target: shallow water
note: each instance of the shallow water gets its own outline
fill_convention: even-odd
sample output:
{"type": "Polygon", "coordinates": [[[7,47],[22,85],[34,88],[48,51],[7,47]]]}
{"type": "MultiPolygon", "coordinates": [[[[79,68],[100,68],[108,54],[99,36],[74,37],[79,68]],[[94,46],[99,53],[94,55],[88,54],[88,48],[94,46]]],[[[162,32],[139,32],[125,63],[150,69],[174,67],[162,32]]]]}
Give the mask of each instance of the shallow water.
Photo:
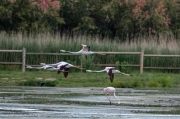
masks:
{"type": "Polygon", "coordinates": [[[68,88],[46,87],[0,87],[0,118],[16,119],[28,119],[32,118],[36,119],[47,118],[91,118],[105,118],[114,119],[118,118],[125,119],[145,119],[143,118],[149,119],[153,118],[154,119],[175,119],[180,118],[180,114],[173,115],[171,114],[150,114],[145,112],[152,111],[169,111],[179,109],[180,103],[180,94],[164,94],[158,90],[137,90],[125,88],[122,89],[118,88],[116,92],[117,97],[120,99],[121,104],[119,105],[117,104],[118,100],[112,96],[109,97],[112,101],[112,105],[109,105],[109,102],[106,97],[102,89],[103,88],[68,88]]]}

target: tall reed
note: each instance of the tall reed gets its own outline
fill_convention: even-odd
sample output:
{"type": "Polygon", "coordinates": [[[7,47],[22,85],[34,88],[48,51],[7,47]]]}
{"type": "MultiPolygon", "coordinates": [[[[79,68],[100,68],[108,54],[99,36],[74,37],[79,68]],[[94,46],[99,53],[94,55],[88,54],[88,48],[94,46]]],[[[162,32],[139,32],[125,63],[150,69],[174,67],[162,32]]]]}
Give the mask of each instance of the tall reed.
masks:
{"type": "MultiPolygon", "coordinates": [[[[32,34],[28,35],[20,32],[16,33],[8,34],[4,32],[0,32],[0,49],[19,50],[25,47],[27,52],[39,52],[58,53],[60,49],[72,51],[78,51],[82,48],[81,44],[86,44],[90,46],[92,51],[97,51],[120,52],[137,52],[143,50],[145,54],[175,54],[180,55],[180,40],[175,39],[172,37],[161,36],[157,37],[146,37],[136,38],[130,41],[129,40],[122,42],[118,39],[113,40],[106,38],[102,39],[98,36],[91,36],[74,34],[73,37],[65,34],[55,33],[56,34],[46,33],[32,34]]],[[[89,63],[102,64],[115,64],[117,61],[122,62],[126,62],[129,64],[139,64],[139,55],[109,55],[105,56],[97,55],[90,55],[88,61],[89,63]]],[[[80,66],[82,58],[79,56],[55,56],[45,55],[47,56],[41,55],[42,56],[36,55],[27,55],[27,59],[26,64],[39,64],[40,62],[53,63],[63,60],[80,66]]],[[[145,58],[144,66],[155,66],[180,67],[180,58],[175,58],[153,57],[145,58]]],[[[16,61],[21,60],[21,54],[15,53],[0,53],[0,61],[16,61]]],[[[82,61],[86,64],[86,59],[82,61]]],[[[86,65],[89,66],[91,65],[86,65]]]]}

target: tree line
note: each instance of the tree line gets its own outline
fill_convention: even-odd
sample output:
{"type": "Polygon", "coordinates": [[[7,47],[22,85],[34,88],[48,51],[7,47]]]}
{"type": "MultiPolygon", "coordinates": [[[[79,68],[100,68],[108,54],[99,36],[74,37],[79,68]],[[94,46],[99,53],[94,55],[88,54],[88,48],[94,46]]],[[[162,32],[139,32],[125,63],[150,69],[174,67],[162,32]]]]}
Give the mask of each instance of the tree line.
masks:
{"type": "Polygon", "coordinates": [[[13,32],[19,32],[19,31],[28,33],[51,32],[76,33],[81,33],[91,35],[99,35],[102,37],[109,37],[113,39],[116,38],[123,40],[127,38],[131,39],[135,37],[144,36],[161,35],[173,35],[176,39],[180,38],[180,0],[1,0],[0,9],[0,31],[13,32]]]}

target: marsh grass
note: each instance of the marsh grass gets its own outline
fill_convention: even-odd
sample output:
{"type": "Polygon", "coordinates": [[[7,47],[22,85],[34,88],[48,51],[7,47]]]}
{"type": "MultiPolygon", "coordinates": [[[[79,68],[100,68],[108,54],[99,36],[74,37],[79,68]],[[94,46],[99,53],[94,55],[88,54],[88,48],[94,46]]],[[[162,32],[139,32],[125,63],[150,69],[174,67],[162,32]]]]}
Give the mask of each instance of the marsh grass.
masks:
{"type": "MultiPolygon", "coordinates": [[[[47,33],[41,34],[32,34],[28,35],[20,32],[16,33],[8,34],[4,32],[0,32],[0,49],[17,50],[21,50],[24,46],[27,52],[35,52],[40,53],[38,52],[58,53],[62,49],[72,51],[78,51],[82,48],[81,44],[86,44],[90,46],[92,51],[125,52],[139,52],[143,49],[145,54],[171,54],[169,55],[175,54],[179,55],[180,51],[179,46],[180,46],[180,42],[172,37],[163,36],[155,37],[151,36],[149,37],[145,36],[140,38],[136,38],[130,41],[121,42],[120,40],[111,40],[107,38],[101,39],[97,36],[78,35],[74,34],[73,37],[63,34],[56,33],[54,34],[47,33]]],[[[42,62],[49,63],[53,63],[61,61],[66,61],[75,65],[81,65],[81,62],[85,68],[97,68],[92,64],[114,64],[117,62],[121,63],[134,64],[139,64],[139,55],[105,55],[107,56],[96,55],[86,56],[83,58],[80,56],[63,56],[41,55],[26,55],[26,64],[31,65],[37,65],[42,62]]],[[[154,57],[145,57],[144,66],[150,66],[155,67],[159,66],[170,67],[180,67],[180,58],[154,57]]],[[[20,53],[0,53],[0,61],[7,62],[20,62],[22,54],[20,53]]],[[[7,68],[5,64],[6,71],[11,69],[7,68]]],[[[16,67],[16,69],[18,68],[20,67],[16,67]]]]}
{"type": "Polygon", "coordinates": [[[158,77],[155,79],[153,78],[148,81],[147,85],[150,87],[172,87],[171,83],[172,85],[172,81],[171,77],[167,76],[169,77],[165,77],[161,78],[163,77],[159,78],[158,77]]]}
{"type": "Polygon", "coordinates": [[[159,87],[163,88],[167,87],[170,88],[175,87],[179,87],[179,81],[178,81],[179,79],[178,74],[174,74],[170,75],[163,73],[159,73],[156,72],[152,73],[145,73],[141,75],[138,75],[136,74],[131,77],[124,77],[122,76],[123,79],[117,80],[112,84],[109,85],[120,88],[146,88],[144,87],[155,88],[159,87]]]}
{"type": "Polygon", "coordinates": [[[138,72],[131,73],[133,76],[128,77],[120,74],[115,74],[114,82],[112,83],[110,82],[108,74],[106,72],[102,73],[88,73],[77,71],[70,70],[69,74],[67,78],[64,78],[62,72],[59,76],[56,72],[51,71],[37,70],[32,70],[30,71],[25,71],[27,72],[23,73],[20,71],[0,71],[0,85],[3,86],[40,86],[43,81],[44,85],[41,86],[46,86],[65,87],[104,87],[111,86],[119,88],[171,88],[176,88],[180,87],[180,85],[179,74],[171,73],[166,73],[150,72],[152,73],[144,72],[143,74],[139,74],[138,72]],[[48,79],[54,79],[52,80],[46,80],[48,79]]]}

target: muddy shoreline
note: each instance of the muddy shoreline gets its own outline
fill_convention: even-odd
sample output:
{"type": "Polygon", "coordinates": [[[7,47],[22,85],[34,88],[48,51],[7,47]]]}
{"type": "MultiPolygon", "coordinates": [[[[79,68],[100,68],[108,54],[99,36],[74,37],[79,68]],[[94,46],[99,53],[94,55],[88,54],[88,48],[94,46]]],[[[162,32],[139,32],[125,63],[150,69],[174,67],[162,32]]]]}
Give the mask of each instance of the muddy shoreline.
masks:
{"type": "Polygon", "coordinates": [[[104,88],[89,87],[91,88],[71,88],[49,87],[20,87],[0,87],[0,118],[7,118],[12,119],[10,118],[26,119],[35,118],[33,119],[50,118],[94,118],[112,118],[110,119],[120,118],[124,119],[129,118],[155,118],[162,119],[160,118],[175,119],[180,118],[180,114],[169,114],[171,113],[163,114],[159,114],[147,113],[152,111],[156,112],[161,111],[167,111],[165,112],[180,110],[180,94],[178,93],[170,94],[172,93],[165,93],[160,90],[137,90],[129,88],[117,88],[116,95],[120,98],[121,104],[119,105],[117,104],[118,100],[112,96],[110,96],[112,101],[112,105],[110,105],[102,89],[104,88]]]}

